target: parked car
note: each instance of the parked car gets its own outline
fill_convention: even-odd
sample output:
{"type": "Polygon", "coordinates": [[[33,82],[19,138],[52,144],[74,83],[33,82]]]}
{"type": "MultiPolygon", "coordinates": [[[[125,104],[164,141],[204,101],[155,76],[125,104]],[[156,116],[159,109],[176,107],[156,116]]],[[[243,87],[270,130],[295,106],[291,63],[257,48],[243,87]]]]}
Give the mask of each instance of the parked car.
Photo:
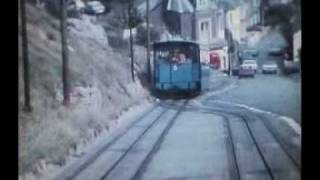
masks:
{"type": "Polygon", "coordinates": [[[247,59],[257,59],[259,55],[259,54],[258,50],[251,48],[253,49],[246,49],[240,52],[239,55],[240,61],[242,64],[244,60],[247,59]]]}
{"type": "Polygon", "coordinates": [[[280,48],[271,48],[270,50],[269,48],[268,54],[272,56],[281,56],[283,54],[283,50],[280,48]]]}
{"type": "Polygon", "coordinates": [[[242,64],[239,69],[238,73],[238,77],[240,78],[245,77],[249,77],[247,76],[253,77],[255,76],[255,72],[253,68],[252,67],[252,66],[246,64],[242,64]]]}
{"type": "Polygon", "coordinates": [[[86,5],[85,9],[85,13],[93,15],[97,15],[102,14],[104,13],[106,9],[104,5],[99,1],[89,1],[91,2],[87,2],[86,5]]]}
{"type": "Polygon", "coordinates": [[[83,0],[70,0],[72,1],[68,1],[67,11],[68,17],[79,18],[81,18],[85,8],[85,4],[81,1],[83,0]]]}
{"type": "Polygon", "coordinates": [[[239,69],[241,68],[237,67],[232,67],[232,74],[235,76],[239,75],[239,69]]]}
{"type": "Polygon", "coordinates": [[[299,62],[295,62],[291,60],[292,61],[288,60],[285,60],[284,63],[285,69],[285,73],[289,74],[294,73],[298,73],[300,70],[300,64],[299,62]]]}
{"type": "Polygon", "coordinates": [[[276,63],[274,62],[267,62],[263,64],[262,67],[262,73],[264,74],[273,73],[277,74],[278,72],[278,67],[276,63]]]}
{"type": "Polygon", "coordinates": [[[254,59],[247,59],[245,60],[244,60],[240,67],[242,66],[246,66],[251,67],[254,71],[256,73],[258,69],[257,61],[254,59]]]}

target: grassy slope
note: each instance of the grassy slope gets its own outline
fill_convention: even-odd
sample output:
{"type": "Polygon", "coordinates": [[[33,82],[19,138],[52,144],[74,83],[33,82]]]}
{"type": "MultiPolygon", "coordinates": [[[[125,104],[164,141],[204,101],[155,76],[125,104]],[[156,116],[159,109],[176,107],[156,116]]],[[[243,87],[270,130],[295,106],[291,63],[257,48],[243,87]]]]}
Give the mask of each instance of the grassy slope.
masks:
{"type": "MultiPolygon", "coordinates": [[[[26,114],[22,111],[23,93],[23,89],[21,65],[21,53],[19,56],[19,166],[20,174],[38,169],[39,161],[43,160],[47,163],[63,164],[65,157],[71,148],[76,149],[77,145],[83,139],[87,139],[92,136],[93,132],[100,132],[101,130],[108,129],[108,122],[114,119],[124,110],[133,105],[138,103],[149,95],[141,85],[139,80],[135,83],[131,83],[129,57],[112,51],[110,47],[101,43],[93,38],[84,37],[71,32],[69,41],[71,46],[70,57],[71,77],[72,87],[79,86],[87,88],[89,83],[97,88],[97,92],[93,96],[80,98],[78,102],[67,108],[61,107],[61,101],[57,100],[57,92],[62,90],[58,85],[61,81],[61,52],[60,43],[59,24],[58,20],[53,18],[43,10],[28,5],[27,9],[29,46],[31,82],[31,90],[32,104],[35,110],[30,114],[26,114]]],[[[144,55],[142,48],[136,56],[144,55]]]]}

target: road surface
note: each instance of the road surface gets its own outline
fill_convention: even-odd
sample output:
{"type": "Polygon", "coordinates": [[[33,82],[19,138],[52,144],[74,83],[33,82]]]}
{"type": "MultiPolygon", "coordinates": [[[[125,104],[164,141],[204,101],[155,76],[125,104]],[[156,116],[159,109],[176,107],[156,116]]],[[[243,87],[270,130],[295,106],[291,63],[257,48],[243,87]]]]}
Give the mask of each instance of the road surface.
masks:
{"type": "Polygon", "coordinates": [[[128,179],[157,180],[181,180],[260,180],[300,180],[300,171],[301,131],[299,124],[285,116],[296,118],[300,123],[299,114],[299,80],[282,77],[275,75],[259,75],[254,79],[242,79],[230,78],[215,72],[208,68],[204,68],[203,92],[200,96],[191,99],[163,100],[156,102],[142,113],[132,117],[134,120],[120,131],[108,137],[93,151],[85,154],[72,164],[66,167],[55,179],[64,180],[68,179],[81,180],[124,180],[128,179]]]}

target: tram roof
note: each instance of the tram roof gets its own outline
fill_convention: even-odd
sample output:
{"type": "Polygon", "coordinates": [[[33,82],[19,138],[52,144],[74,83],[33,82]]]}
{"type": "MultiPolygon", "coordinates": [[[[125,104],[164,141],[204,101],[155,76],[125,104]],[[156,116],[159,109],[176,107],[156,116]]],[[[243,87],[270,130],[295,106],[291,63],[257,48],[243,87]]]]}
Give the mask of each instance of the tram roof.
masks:
{"type": "Polygon", "coordinates": [[[161,46],[165,45],[174,44],[190,44],[194,45],[199,46],[199,44],[197,42],[188,40],[167,40],[163,41],[157,41],[153,43],[152,42],[153,47],[161,46]]]}

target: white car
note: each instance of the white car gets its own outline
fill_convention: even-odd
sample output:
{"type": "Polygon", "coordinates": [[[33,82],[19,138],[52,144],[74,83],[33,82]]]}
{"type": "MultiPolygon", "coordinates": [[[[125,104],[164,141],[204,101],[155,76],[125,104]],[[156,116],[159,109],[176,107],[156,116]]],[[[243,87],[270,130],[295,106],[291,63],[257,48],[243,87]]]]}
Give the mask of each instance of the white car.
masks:
{"type": "Polygon", "coordinates": [[[87,2],[85,9],[85,13],[90,14],[96,15],[97,14],[103,14],[105,12],[105,8],[103,4],[99,1],[89,1],[91,2],[87,2]]]}
{"type": "Polygon", "coordinates": [[[272,73],[276,73],[274,74],[278,73],[278,67],[276,63],[274,62],[268,62],[262,65],[262,72],[263,74],[272,73]]]}
{"type": "Polygon", "coordinates": [[[255,72],[253,68],[251,67],[253,66],[248,65],[250,66],[243,64],[242,64],[239,69],[238,73],[238,77],[240,78],[245,77],[249,77],[247,76],[253,77],[255,76],[255,72]]]}
{"type": "Polygon", "coordinates": [[[68,1],[68,10],[73,10],[73,9],[77,10],[81,10],[85,8],[85,4],[81,1],[83,0],[70,0],[72,1],[68,1]]]}
{"type": "Polygon", "coordinates": [[[252,68],[256,74],[258,68],[257,61],[255,60],[244,60],[241,66],[244,66],[252,68]]]}

